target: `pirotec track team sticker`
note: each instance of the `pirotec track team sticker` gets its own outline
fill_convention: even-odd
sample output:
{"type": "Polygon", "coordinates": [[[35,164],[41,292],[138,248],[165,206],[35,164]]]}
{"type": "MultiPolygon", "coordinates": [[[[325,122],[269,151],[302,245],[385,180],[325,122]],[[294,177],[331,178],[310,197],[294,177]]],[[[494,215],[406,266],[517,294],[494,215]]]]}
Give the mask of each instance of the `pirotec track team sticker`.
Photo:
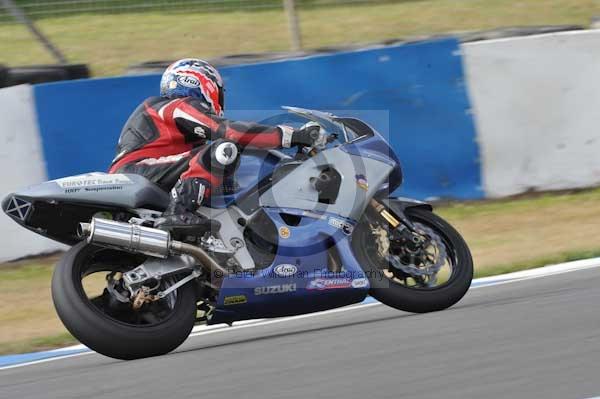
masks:
{"type": "Polygon", "coordinates": [[[128,185],[135,184],[128,176],[121,174],[117,174],[91,173],[87,174],[58,179],[53,181],[61,187],[65,189],[76,188],[85,188],[103,186],[128,185]]]}

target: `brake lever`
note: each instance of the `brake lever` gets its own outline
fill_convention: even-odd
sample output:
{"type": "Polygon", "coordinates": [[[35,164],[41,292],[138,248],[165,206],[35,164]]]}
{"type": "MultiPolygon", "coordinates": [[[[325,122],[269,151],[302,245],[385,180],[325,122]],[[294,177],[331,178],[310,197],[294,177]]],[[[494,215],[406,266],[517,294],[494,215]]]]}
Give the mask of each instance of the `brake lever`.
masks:
{"type": "Polygon", "coordinates": [[[304,152],[306,156],[311,157],[315,156],[319,151],[318,151],[317,147],[313,146],[309,147],[305,147],[305,151],[304,152]]]}
{"type": "Polygon", "coordinates": [[[303,151],[307,156],[311,157],[316,155],[317,153],[326,148],[326,145],[331,143],[337,140],[339,136],[337,133],[332,133],[325,136],[325,142],[320,145],[316,145],[309,147],[304,147],[303,151]]]}
{"type": "Polygon", "coordinates": [[[305,146],[299,146],[297,152],[297,157],[302,155],[306,157],[312,157],[316,155],[320,150],[324,149],[326,145],[331,143],[337,140],[339,136],[337,133],[330,133],[332,134],[327,134],[325,138],[325,142],[321,145],[305,146]]]}

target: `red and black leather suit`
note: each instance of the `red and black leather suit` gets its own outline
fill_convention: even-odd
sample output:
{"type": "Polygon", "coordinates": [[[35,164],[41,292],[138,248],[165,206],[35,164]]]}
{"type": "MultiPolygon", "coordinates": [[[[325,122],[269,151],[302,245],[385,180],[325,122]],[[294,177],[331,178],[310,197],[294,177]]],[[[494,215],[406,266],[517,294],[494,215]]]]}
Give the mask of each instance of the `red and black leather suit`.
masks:
{"type": "Polygon", "coordinates": [[[223,184],[223,179],[232,173],[238,165],[238,161],[226,166],[219,164],[214,157],[214,148],[225,141],[235,142],[239,147],[268,148],[281,148],[283,134],[282,127],[268,126],[252,123],[230,121],[213,114],[207,109],[204,101],[190,97],[174,99],[159,97],[153,97],[148,99],[135,110],[124,126],[117,147],[117,155],[110,168],[110,173],[133,173],[142,175],[167,190],[171,190],[173,198],[179,197],[187,211],[194,211],[215,189],[223,184]]]}

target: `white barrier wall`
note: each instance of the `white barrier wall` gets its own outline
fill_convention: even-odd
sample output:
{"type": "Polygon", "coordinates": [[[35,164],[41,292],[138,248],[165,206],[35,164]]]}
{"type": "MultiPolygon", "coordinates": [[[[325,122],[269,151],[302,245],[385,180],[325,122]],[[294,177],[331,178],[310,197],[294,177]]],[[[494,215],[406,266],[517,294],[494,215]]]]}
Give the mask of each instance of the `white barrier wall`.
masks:
{"type": "MultiPolygon", "coordinates": [[[[3,198],[12,191],[46,180],[46,173],[37,124],[32,89],[27,85],[0,89],[0,197],[3,198]]],[[[21,257],[25,255],[42,253],[60,248],[59,244],[28,231],[19,226],[2,212],[0,212],[0,262],[21,257]]]]}
{"type": "Polygon", "coordinates": [[[551,190],[595,186],[600,184],[600,29],[477,42],[463,45],[470,94],[476,121],[482,159],[482,176],[486,197],[500,197],[532,190],[551,190]]]}

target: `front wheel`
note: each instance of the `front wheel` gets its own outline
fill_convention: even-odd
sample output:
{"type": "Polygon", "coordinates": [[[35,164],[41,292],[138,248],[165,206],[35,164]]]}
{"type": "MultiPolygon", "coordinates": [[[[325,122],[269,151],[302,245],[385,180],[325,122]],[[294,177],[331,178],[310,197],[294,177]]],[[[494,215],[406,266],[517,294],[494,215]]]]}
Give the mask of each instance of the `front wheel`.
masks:
{"type": "Polygon", "coordinates": [[[426,239],[420,248],[400,238],[402,235],[374,215],[367,215],[362,219],[353,235],[352,242],[355,255],[368,276],[371,286],[370,294],[382,303],[400,310],[416,313],[422,313],[443,310],[457,303],[468,292],[473,276],[473,264],[470,250],[462,237],[452,226],[429,210],[418,208],[410,208],[405,211],[407,217],[414,225],[419,234],[426,239]]]}
{"type": "MultiPolygon", "coordinates": [[[[65,327],[81,342],[90,348],[106,356],[126,360],[154,356],[168,353],[180,345],[187,338],[193,327],[196,315],[196,293],[192,284],[183,285],[164,298],[151,303],[146,303],[135,311],[129,303],[118,302],[107,288],[108,277],[133,269],[145,260],[141,257],[87,244],[83,242],[71,248],[61,259],[55,269],[52,280],[52,296],[56,310],[65,327]],[[89,291],[93,288],[101,293],[92,296],[89,291]]],[[[167,278],[162,281],[162,290],[174,282],[167,278]]]]}

